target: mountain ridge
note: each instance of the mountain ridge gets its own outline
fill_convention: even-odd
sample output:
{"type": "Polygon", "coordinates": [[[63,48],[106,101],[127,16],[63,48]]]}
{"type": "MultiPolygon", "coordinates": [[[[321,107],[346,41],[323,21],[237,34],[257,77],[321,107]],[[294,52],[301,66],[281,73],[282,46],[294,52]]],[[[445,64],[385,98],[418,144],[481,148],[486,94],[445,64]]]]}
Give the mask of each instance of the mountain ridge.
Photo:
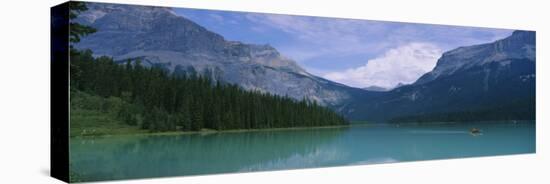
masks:
{"type": "MultiPolygon", "coordinates": [[[[490,43],[460,47],[446,52],[439,58],[435,68],[422,76],[414,83],[401,86],[385,91],[354,88],[313,75],[304,70],[293,60],[284,56],[268,44],[248,44],[237,41],[229,41],[219,34],[212,32],[190,20],[175,14],[171,8],[90,3],[88,11],[82,13],[78,20],[82,23],[97,28],[98,32],[82,39],[75,47],[79,49],[91,49],[97,56],[106,55],[119,62],[139,58],[145,66],[163,68],[175,74],[198,74],[223,83],[237,84],[244,89],[291,97],[296,100],[309,99],[331,108],[354,120],[385,121],[407,117],[429,116],[435,114],[461,113],[465,111],[492,112],[496,109],[512,114],[511,107],[532,109],[534,102],[535,74],[535,33],[528,31],[516,31],[506,38],[490,43]]],[[[531,119],[534,114],[520,115],[531,119]]]]}
{"type": "Polygon", "coordinates": [[[245,89],[271,93],[282,96],[288,96],[300,100],[306,98],[328,106],[336,106],[349,99],[356,89],[312,75],[299,66],[296,62],[279,53],[276,49],[269,45],[247,44],[236,41],[227,41],[221,35],[214,33],[186,18],[175,14],[170,8],[141,6],[118,5],[98,3],[88,3],[89,10],[82,13],[77,22],[97,28],[99,32],[84,38],[75,47],[81,49],[91,49],[96,56],[107,55],[120,62],[134,58],[140,58],[145,65],[162,67],[175,73],[196,73],[200,75],[206,75],[214,80],[239,85],[245,89]]]}
{"type": "Polygon", "coordinates": [[[467,46],[462,46],[444,53],[437,63],[435,68],[432,71],[425,74],[418,79],[415,83],[420,84],[430,81],[442,75],[450,75],[454,73],[456,69],[459,69],[465,67],[471,67],[475,65],[484,64],[491,62],[497,62],[503,60],[514,58],[527,58],[532,60],[536,59],[533,51],[535,43],[534,34],[531,34],[527,31],[515,30],[511,36],[489,43],[467,46]],[[520,41],[524,42],[528,45],[532,45],[534,46],[525,48],[509,43],[520,41]],[[456,61],[461,60],[464,62],[448,62],[451,61],[456,61]],[[478,56],[483,54],[483,58],[478,56]],[[525,50],[524,53],[520,51],[525,50]],[[473,56],[477,56],[479,57],[471,57],[473,56]]]}
{"type": "Polygon", "coordinates": [[[393,119],[423,121],[427,119],[443,121],[459,121],[462,117],[450,118],[453,113],[462,116],[477,116],[469,119],[489,120],[508,119],[534,119],[535,79],[535,33],[530,31],[515,31],[511,36],[491,43],[462,47],[444,53],[433,70],[425,74],[414,83],[406,86],[400,87],[376,97],[366,97],[348,105],[342,112],[352,119],[364,119],[374,121],[385,122],[393,119]],[[529,111],[517,110],[518,108],[533,109],[529,111]],[[429,117],[438,114],[439,119],[429,117]],[[450,117],[445,119],[440,117],[450,117]]]}

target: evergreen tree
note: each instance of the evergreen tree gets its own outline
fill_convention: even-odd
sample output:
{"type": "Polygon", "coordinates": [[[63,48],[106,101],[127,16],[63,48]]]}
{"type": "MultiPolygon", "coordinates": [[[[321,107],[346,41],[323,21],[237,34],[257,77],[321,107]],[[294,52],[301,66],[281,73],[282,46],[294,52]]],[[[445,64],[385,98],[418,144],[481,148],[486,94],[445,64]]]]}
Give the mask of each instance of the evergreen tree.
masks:
{"type": "Polygon", "coordinates": [[[88,9],[85,2],[71,1],[69,4],[69,18],[71,22],[70,23],[69,41],[72,43],[76,43],[80,41],[80,37],[88,35],[96,32],[96,29],[92,27],[80,24],[73,21],[76,17],[77,18],[80,13],[87,10],[88,9]]]}
{"type": "MultiPolygon", "coordinates": [[[[71,65],[71,90],[78,90],[105,98],[118,97],[124,101],[119,109],[118,115],[121,121],[129,125],[134,125],[151,131],[200,130],[204,128],[220,130],[292,127],[304,127],[338,125],[348,124],[347,120],[337,113],[306,98],[300,101],[289,98],[256,91],[247,91],[235,85],[229,84],[223,84],[218,80],[214,81],[195,72],[184,74],[171,74],[162,69],[154,67],[144,68],[139,59],[127,60],[124,65],[115,63],[112,58],[103,56],[94,59],[90,50],[76,50],[71,47],[70,51],[71,65]]],[[[90,27],[71,22],[70,43],[80,42],[80,37],[93,33],[95,29],[90,27]]],[[[75,19],[80,12],[87,10],[85,3],[81,2],[70,2],[70,20],[75,19]]],[[[108,106],[102,109],[110,109],[108,106]]]]}

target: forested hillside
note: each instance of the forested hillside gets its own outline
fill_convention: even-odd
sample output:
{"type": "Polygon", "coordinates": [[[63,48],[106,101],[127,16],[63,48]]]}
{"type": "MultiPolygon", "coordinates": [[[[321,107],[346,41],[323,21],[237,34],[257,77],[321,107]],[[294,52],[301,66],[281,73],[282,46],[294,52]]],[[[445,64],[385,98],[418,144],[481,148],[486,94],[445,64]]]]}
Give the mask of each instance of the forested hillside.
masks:
{"type": "MultiPolygon", "coordinates": [[[[127,64],[118,64],[108,57],[102,57],[94,58],[91,51],[78,51],[73,49],[71,53],[71,91],[76,94],[82,93],[103,98],[118,98],[122,100],[117,106],[116,118],[128,125],[135,126],[152,131],[173,131],[177,130],[196,131],[204,128],[220,130],[235,129],[253,129],[291,127],[306,127],[348,124],[346,120],[338,114],[309,100],[296,101],[290,98],[252,91],[246,91],[235,85],[214,83],[207,78],[193,75],[173,75],[159,68],[141,66],[139,61],[128,60],[127,64]]],[[[98,104],[100,108],[104,106],[110,106],[98,104]]]]}

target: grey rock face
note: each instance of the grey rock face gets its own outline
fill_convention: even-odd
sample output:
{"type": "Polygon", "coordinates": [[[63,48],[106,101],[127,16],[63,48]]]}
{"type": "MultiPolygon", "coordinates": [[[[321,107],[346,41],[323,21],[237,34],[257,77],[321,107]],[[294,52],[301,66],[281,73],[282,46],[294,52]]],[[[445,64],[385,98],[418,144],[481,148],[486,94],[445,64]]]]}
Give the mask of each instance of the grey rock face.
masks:
{"type": "Polygon", "coordinates": [[[448,113],[479,112],[485,112],[486,118],[532,118],[534,113],[535,85],[535,59],[535,32],[529,31],[515,31],[510,37],[490,43],[458,48],[447,52],[440,58],[434,70],[424,75],[413,84],[399,87],[375,97],[366,97],[348,104],[342,111],[349,117],[353,119],[363,119],[377,121],[384,121],[400,117],[448,113]]]}
{"type": "Polygon", "coordinates": [[[422,84],[436,79],[442,76],[448,76],[452,75],[459,70],[463,70],[477,66],[480,66],[496,62],[503,66],[510,64],[509,60],[516,59],[522,59],[535,60],[535,33],[527,31],[515,31],[512,35],[504,39],[490,43],[458,48],[444,53],[437,63],[436,67],[430,72],[424,75],[415,82],[417,84],[422,84]]]}
{"type": "Polygon", "coordinates": [[[300,99],[306,98],[315,100],[321,104],[331,106],[337,105],[343,101],[350,98],[348,91],[353,89],[343,85],[328,81],[310,74],[300,67],[292,60],[283,56],[275,49],[268,45],[257,45],[225,40],[222,36],[207,30],[199,25],[183,17],[176,15],[170,8],[92,3],[88,4],[89,10],[81,14],[77,21],[97,28],[98,32],[84,38],[75,46],[80,49],[91,49],[95,55],[106,55],[121,61],[132,58],[141,58],[144,65],[153,66],[161,66],[173,72],[194,72],[222,82],[237,84],[248,90],[255,90],[300,99]]]}

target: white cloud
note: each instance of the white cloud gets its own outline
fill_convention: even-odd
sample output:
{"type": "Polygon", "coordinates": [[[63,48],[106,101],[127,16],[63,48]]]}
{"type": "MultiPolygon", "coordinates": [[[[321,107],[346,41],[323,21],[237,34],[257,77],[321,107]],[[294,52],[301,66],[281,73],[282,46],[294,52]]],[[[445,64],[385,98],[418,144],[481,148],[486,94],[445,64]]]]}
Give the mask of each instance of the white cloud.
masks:
{"type": "MultiPolygon", "coordinates": [[[[236,34],[240,41],[251,43],[268,43],[275,47],[282,55],[294,60],[309,72],[315,75],[332,79],[351,86],[362,87],[373,85],[392,87],[399,83],[411,83],[434,66],[437,58],[428,59],[407,54],[406,47],[420,47],[424,45],[425,49],[439,49],[437,56],[442,51],[447,51],[458,47],[490,42],[504,37],[511,34],[513,30],[422,24],[346,19],[270,14],[227,12],[223,13],[199,12],[189,10],[183,12],[193,16],[191,20],[209,22],[206,26],[216,32],[226,35],[236,34]],[[229,29],[225,26],[239,26],[239,29],[229,29]],[[427,64],[417,63],[421,61],[432,61],[427,64]],[[232,24],[227,24],[228,21],[239,22],[232,24]],[[375,67],[375,63],[379,63],[380,67],[375,67]],[[371,64],[364,64],[368,59],[371,64]],[[387,64],[381,61],[389,61],[387,64]],[[242,39],[249,37],[253,39],[242,39]]],[[[429,51],[417,51],[421,53],[429,51]]]]}
{"type": "Polygon", "coordinates": [[[416,43],[411,43],[387,50],[384,54],[374,59],[368,60],[366,64],[357,68],[353,68],[340,72],[329,72],[322,77],[354,87],[360,87],[377,86],[386,88],[390,88],[394,87],[400,83],[407,84],[413,83],[422,75],[430,71],[435,67],[437,60],[442,55],[442,50],[434,44],[429,43],[415,42],[416,43]]]}
{"type": "Polygon", "coordinates": [[[255,28],[254,30],[263,33],[264,29],[273,29],[287,33],[292,40],[285,45],[279,45],[277,48],[284,54],[296,60],[300,63],[309,62],[314,62],[321,58],[325,58],[328,56],[337,56],[341,57],[357,55],[370,57],[382,54],[389,49],[397,47],[404,44],[416,42],[435,43],[443,50],[449,50],[461,46],[490,42],[503,37],[511,33],[511,30],[437,25],[390,22],[350,19],[328,18],[319,17],[266,14],[249,13],[244,16],[246,20],[254,23],[256,27],[261,27],[262,29],[255,28]]]}
{"type": "Polygon", "coordinates": [[[348,19],[332,19],[316,17],[283,15],[249,13],[244,17],[257,25],[252,28],[255,31],[263,33],[265,29],[276,29],[288,34],[293,39],[292,44],[278,48],[293,58],[300,60],[305,60],[326,55],[350,55],[360,53],[381,51],[386,44],[378,42],[374,42],[370,39],[365,39],[365,35],[374,36],[384,36],[380,33],[384,33],[390,29],[384,26],[384,22],[377,22],[348,19]],[[256,28],[261,27],[262,29],[256,28]]]}

